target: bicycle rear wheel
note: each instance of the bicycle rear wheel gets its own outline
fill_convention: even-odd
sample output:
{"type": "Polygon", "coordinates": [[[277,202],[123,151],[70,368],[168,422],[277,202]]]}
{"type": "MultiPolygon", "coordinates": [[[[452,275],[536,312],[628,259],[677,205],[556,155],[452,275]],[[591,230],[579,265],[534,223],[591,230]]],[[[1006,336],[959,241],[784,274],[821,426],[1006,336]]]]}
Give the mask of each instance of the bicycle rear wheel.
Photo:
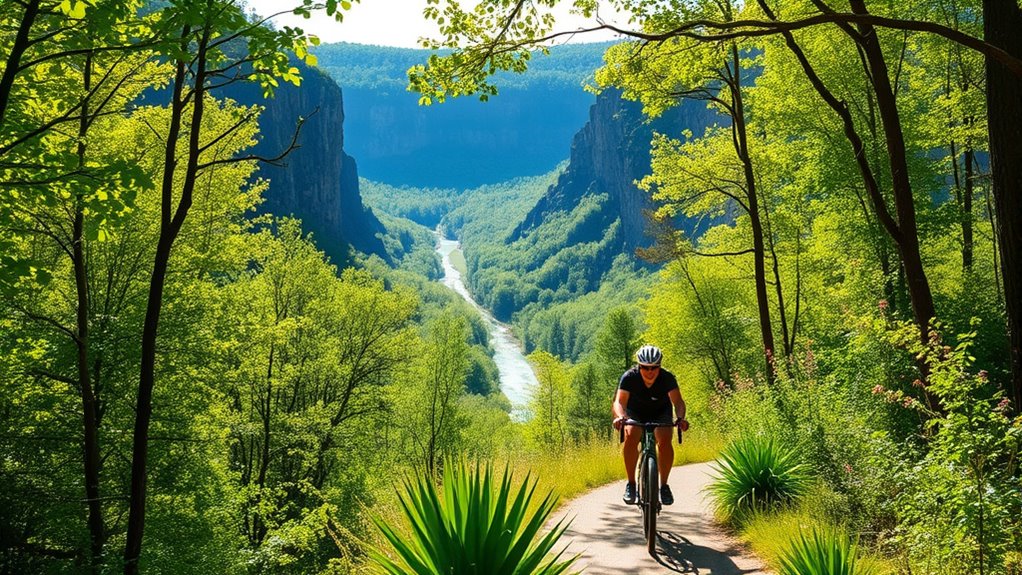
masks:
{"type": "Polygon", "coordinates": [[[645,486],[642,502],[644,533],[646,538],[648,554],[655,557],[657,535],[656,526],[659,507],[659,476],[656,458],[650,457],[646,459],[642,471],[643,477],[642,482],[645,486]]]}

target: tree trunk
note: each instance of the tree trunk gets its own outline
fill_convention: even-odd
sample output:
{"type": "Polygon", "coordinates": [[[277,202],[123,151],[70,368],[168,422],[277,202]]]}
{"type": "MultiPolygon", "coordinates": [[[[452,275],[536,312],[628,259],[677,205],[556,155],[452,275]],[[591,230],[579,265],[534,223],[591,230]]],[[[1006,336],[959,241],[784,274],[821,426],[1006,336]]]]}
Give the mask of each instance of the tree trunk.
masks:
{"type": "MultiPolygon", "coordinates": [[[[1010,350],[1011,370],[1011,393],[1016,413],[1022,406],[1022,122],[1022,79],[988,57],[986,73],[987,88],[986,92],[993,193],[1000,253],[1010,350]]],[[[1016,2],[1005,0],[983,0],[985,41],[1004,50],[1015,57],[1022,57],[1022,10],[1016,2]]]]}
{"type": "MultiPolygon", "coordinates": [[[[884,132],[891,172],[894,200],[900,238],[898,245],[905,273],[915,321],[919,329],[921,341],[926,343],[931,320],[935,318],[935,309],[931,290],[923,267],[920,253],[914,200],[909,175],[904,137],[894,91],[890,81],[889,73],[875,28],[861,23],[858,27],[862,47],[871,73],[871,79],[884,132]]],[[[863,0],[852,0],[850,4],[853,12],[860,14],[868,14],[863,0]]]]}
{"type": "MultiPolygon", "coordinates": [[[[105,531],[100,494],[100,475],[101,463],[98,433],[98,404],[92,384],[89,360],[90,303],[84,247],[84,201],[80,193],[75,199],[72,244],[72,251],[76,296],[76,327],[77,369],[83,412],[83,444],[84,478],[88,516],[87,522],[90,535],[90,567],[93,574],[100,572],[105,541],[105,531]]],[[[89,126],[89,103],[87,98],[82,105],[82,113],[79,123],[77,153],[79,170],[86,167],[86,138],[89,126]]],[[[86,94],[91,90],[92,70],[92,53],[86,55],[83,72],[83,86],[86,94]]]]}
{"type": "Polygon", "coordinates": [[[961,208],[961,218],[963,245],[962,250],[962,264],[964,272],[969,273],[973,270],[974,251],[973,206],[974,184],[974,158],[975,154],[971,146],[966,146],[964,153],[964,189],[961,208]]]}
{"type": "MultiPolygon", "coordinates": [[[[768,230],[772,268],[778,304],[778,312],[781,325],[782,345],[786,360],[792,356],[795,336],[792,332],[789,336],[789,329],[787,321],[787,313],[783,293],[782,279],[780,274],[778,257],[776,251],[775,242],[773,241],[772,232],[768,230]]],[[[769,227],[769,218],[768,209],[764,207],[764,211],[769,227]]]]}
{"type": "MultiPolygon", "coordinates": [[[[140,376],[136,407],[136,418],[134,427],[128,521],[124,559],[124,575],[138,575],[144,527],[147,475],[148,433],[152,409],[152,398],[155,381],[156,342],[166,276],[172,247],[190,209],[197,175],[205,91],[205,69],[210,31],[208,23],[199,39],[193,63],[197,68],[190,98],[192,110],[187,156],[188,162],[182,184],[181,196],[175,210],[173,204],[173,184],[176,161],[176,143],[180,130],[185,105],[182,96],[186,79],[186,62],[180,59],[176,64],[170,128],[168,135],[161,192],[161,227],[154,262],[142,335],[140,376]]],[[[183,52],[189,54],[190,27],[186,26],[181,35],[183,52]]]]}
{"type": "Polygon", "coordinates": [[[41,0],[31,0],[24,4],[25,11],[9,53],[3,74],[0,78],[0,126],[3,125],[7,109],[9,105],[15,79],[21,65],[21,59],[30,44],[29,34],[39,14],[41,0]]]}
{"type": "Polygon", "coordinates": [[[735,138],[736,153],[742,162],[743,167],[751,229],[753,236],[754,276],[759,318],[767,380],[772,383],[774,379],[775,345],[772,328],[766,278],[764,231],[760,215],[756,182],[751,159],[748,148],[748,143],[741,86],[739,53],[736,46],[732,45],[732,77],[728,80],[733,104],[732,127],[735,138]]]}

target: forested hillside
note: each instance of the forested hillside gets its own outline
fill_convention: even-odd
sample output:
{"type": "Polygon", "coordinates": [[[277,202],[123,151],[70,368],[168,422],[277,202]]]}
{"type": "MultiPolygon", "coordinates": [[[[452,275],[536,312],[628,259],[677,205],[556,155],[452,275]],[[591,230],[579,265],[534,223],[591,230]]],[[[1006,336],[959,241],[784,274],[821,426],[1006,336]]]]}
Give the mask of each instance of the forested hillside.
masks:
{"type": "MultiPolygon", "coordinates": [[[[635,301],[641,293],[641,281],[656,265],[638,259],[636,250],[650,247],[655,239],[649,223],[657,204],[634,184],[649,174],[651,144],[656,133],[679,136],[727,120],[695,101],[651,122],[646,122],[639,104],[622,99],[619,91],[610,90],[601,94],[590,108],[588,121],[574,135],[569,159],[561,168],[542,177],[517,179],[471,189],[395,187],[362,180],[367,203],[396,216],[407,218],[431,228],[442,223],[446,233],[461,240],[467,264],[467,285],[478,301],[503,322],[513,322],[527,353],[541,348],[559,357],[574,361],[593,348],[593,339],[607,309],[635,301]]],[[[707,228],[706,218],[681,216],[672,219],[693,238],[707,228]]]]}

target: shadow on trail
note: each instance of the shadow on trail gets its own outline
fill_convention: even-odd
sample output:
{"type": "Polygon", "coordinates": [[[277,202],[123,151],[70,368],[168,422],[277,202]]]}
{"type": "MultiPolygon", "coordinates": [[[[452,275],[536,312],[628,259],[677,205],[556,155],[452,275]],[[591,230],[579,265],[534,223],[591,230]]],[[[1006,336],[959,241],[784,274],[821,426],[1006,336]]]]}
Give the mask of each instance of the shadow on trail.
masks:
{"type": "Polygon", "coordinates": [[[731,558],[731,554],[738,551],[730,549],[722,551],[703,546],[694,545],[687,539],[668,531],[658,531],[659,550],[655,558],[658,563],[673,572],[697,575],[701,573],[712,573],[712,575],[740,575],[755,571],[739,568],[731,558]]]}

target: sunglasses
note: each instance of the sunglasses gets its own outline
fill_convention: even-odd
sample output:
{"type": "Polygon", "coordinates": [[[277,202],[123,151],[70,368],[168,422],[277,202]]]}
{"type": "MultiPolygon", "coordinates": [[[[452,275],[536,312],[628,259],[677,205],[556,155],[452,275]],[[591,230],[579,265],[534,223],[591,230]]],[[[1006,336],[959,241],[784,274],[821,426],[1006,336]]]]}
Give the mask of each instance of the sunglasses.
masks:
{"type": "Polygon", "coordinates": [[[641,365],[640,364],[639,369],[643,371],[651,371],[656,370],[660,368],[660,366],[656,365],[641,365]]]}

